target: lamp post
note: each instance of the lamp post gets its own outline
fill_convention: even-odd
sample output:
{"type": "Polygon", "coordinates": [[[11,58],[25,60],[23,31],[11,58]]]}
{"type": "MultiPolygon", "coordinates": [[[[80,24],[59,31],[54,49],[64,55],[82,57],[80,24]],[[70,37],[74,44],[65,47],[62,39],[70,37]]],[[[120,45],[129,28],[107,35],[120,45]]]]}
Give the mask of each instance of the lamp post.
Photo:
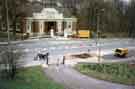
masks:
{"type": "Polygon", "coordinates": [[[2,19],[1,21],[2,17],[0,13],[0,31],[2,28],[2,22],[1,24],[2,19]]]}
{"type": "Polygon", "coordinates": [[[100,56],[101,52],[99,43],[100,39],[99,35],[100,25],[100,16],[98,12],[97,15],[97,33],[96,31],[97,36],[96,34],[97,40],[96,44],[97,46],[97,53],[98,61],[100,64],[100,58],[101,60],[100,56]]]}
{"type": "Polygon", "coordinates": [[[5,4],[6,14],[6,28],[8,36],[8,46],[10,43],[10,36],[9,23],[8,10],[8,4],[7,0],[5,0],[5,4]]]}
{"type": "Polygon", "coordinates": [[[11,51],[10,46],[10,36],[9,23],[8,10],[8,0],[5,0],[5,8],[6,14],[5,12],[6,16],[6,28],[8,36],[7,40],[8,42],[8,47],[6,48],[8,48],[7,52],[8,50],[7,54],[5,50],[4,54],[5,52],[7,56],[6,62],[7,60],[6,66],[5,64],[6,70],[6,72],[9,73],[8,71],[11,71],[11,69],[13,74],[13,64],[10,62],[13,62],[12,57],[11,58],[10,54],[13,56],[10,52],[11,51]]]}
{"type": "Polygon", "coordinates": [[[100,9],[97,13],[97,28],[96,32],[97,36],[96,34],[96,38],[97,52],[97,59],[100,64],[101,61],[101,52],[100,41],[99,43],[100,39],[100,16],[103,11],[104,13],[104,9],[100,9]]]}

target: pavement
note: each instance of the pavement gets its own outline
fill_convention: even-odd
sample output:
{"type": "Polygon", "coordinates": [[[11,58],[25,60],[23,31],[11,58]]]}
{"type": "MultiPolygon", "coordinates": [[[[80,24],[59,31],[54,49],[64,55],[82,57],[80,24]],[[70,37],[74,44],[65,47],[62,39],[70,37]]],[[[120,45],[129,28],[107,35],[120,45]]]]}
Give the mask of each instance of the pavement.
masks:
{"type": "Polygon", "coordinates": [[[55,66],[57,65],[53,65],[49,66],[50,67],[44,69],[45,74],[51,79],[52,79],[56,82],[60,83],[60,84],[64,85],[65,89],[135,89],[135,86],[130,86],[119,84],[108,82],[102,80],[98,80],[94,78],[83,75],[75,70],[71,67],[69,66],[61,65],[55,66]]]}

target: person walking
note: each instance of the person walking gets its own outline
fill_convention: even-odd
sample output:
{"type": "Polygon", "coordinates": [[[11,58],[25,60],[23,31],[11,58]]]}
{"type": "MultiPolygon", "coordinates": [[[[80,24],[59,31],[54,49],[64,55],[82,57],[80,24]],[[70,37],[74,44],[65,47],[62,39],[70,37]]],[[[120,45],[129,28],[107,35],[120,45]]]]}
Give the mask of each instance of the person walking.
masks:
{"type": "Polygon", "coordinates": [[[54,36],[54,30],[51,26],[50,34],[53,39],[54,36]]]}

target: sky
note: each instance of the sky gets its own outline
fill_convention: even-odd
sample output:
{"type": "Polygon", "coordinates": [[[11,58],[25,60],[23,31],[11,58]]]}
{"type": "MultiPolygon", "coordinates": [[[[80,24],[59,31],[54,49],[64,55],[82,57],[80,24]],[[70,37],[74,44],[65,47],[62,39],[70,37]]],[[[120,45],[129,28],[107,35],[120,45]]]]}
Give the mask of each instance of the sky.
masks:
{"type": "Polygon", "coordinates": [[[132,0],[120,0],[123,1],[126,3],[128,3],[132,0]]]}

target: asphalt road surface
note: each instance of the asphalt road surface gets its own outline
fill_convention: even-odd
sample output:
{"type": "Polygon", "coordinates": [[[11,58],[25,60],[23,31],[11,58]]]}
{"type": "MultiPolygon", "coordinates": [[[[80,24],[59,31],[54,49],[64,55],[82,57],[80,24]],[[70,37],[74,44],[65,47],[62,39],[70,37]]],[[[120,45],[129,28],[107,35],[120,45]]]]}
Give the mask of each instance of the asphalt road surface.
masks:
{"type": "MultiPolygon", "coordinates": [[[[45,50],[45,51],[47,50],[50,54],[50,58],[54,60],[62,57],[63,55],[71,53],[86,52],[87,52],[89,48],[90,51],[96,51],[98,46],[99,47],[100,47],[102,51],[103,52],[108,54],[105,54],[104,58],[109,59],[116,59],[113,55],[112,57],[113,51],[116,48],[122,47],[131,49],[130,50],[130,51],[135,49],[135,40],[131,39],[100,39],[98,43],[99,44],[96,44],[96,40],[92,39],[88,40],[65,40],[49,39],[35,39],[37,40],[33,40],[26,42],[22,42],[15,44],[12,45],[12,50],[13,48],[14,52],[20,53],[22,54],[21,59],[22,60],[24,60],[29,63],[33,61],[34,57],[37,55],[38,51],[45,50]]],[[[6,48],[5,50],[5,46],[0,46],[1,52],[7,50],[6,48]]],[[[128,57],[128,58],[134,56],[135,56],[131,51],[128,57]]]]}

